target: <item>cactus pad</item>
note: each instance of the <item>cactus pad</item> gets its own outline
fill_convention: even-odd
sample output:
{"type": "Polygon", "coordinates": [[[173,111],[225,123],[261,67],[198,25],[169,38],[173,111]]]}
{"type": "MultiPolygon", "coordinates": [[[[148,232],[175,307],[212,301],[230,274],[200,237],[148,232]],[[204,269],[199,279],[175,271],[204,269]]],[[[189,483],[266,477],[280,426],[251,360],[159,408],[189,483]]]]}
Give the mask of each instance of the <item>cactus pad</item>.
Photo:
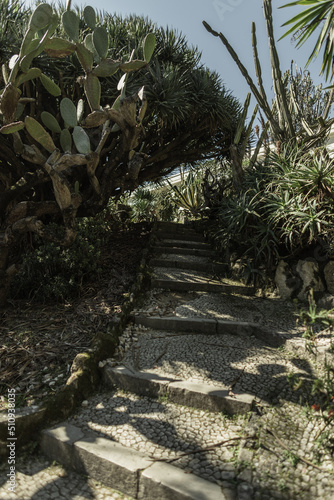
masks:
{"type": "Polygon", "coordinates": [[[31,117],[27,116],[25,119],[25,125],[27,130],[33,139],[43,146],[47,151],[52,152],[56,149],[56,147],[51,137],[41,124],[31,117]]]}
{"type": "Polygon", "coordinates": [[[93,66],[93,54],[84,44],[78,43],[77,46],[77,55],[80,62],[83,68],[86,72],[91,70],[93,66]]]}
{"type": "Polygon", "coordinates": [[[73,41],[77,42],[79,37],[79,19],[77,15],[72,11],[68,10],[63,13],[62,18],[63,27],[68,35],[73,41]]]}
{"type": "Polygon", "coordinates": [[[58,122],[54,116],[48,112],[47,111],[43,111],[41,114],[41,119],[44,125],[50,130],[57,133],[61,133],[61,129],[58,122]]]}
{"type": "Polygon", "coordinates": [[[71,152],[72,146],[72,137],[68,129],[64,129],[61,131],[60,138],[60,143],[61,147],[64,152],[71,152]]]}
{"type": "Polygon", "coordinates": [[[77,124],[77,111],[75,106],[73,102],[68,98],[63,98],[60,104],[60,112],[63,119],[66,124],[71,127],[75,127],[77,124]]]}
{"type": "Polygon", "coordinates": [[[56,97],[60,95],[61,95],[61,90],[57,84],[52,80],[50,78],[43,74],[41,74],[40,77],[40,79],[45,89],[52,95],[56,97]]]}
{"type": "Polygon", "coordinates": [[[108,34],[105,28],[103,27],[98,27],[94,29],[93,36],[93,42],[96,50],[101,59],[105,58],[107,56],[108,48],[108,34]]]}
{"type": "Polygon", "coordinates": [[[29,25],[30,29],[34,30],[35,32],[45,27],[50,23],[53,12],[52,7],[45,3],[43,3],[38,5],[36,9],[34,11],[30,19],[29,25]]]}
{"type": "Polygon", "coordinates": [[[143,48],[144,58],[147,63],[149,62],[153,54],[155,48],[156,42],[156,41],[155,37],[153,33],[150,33],[146,35],[146,36],[143,43],[143,48]]]}
{"type": "Polygon", "coordinates": [[[16,122],[14,122],[10,124],[4,126],[0,128],[0,133],[5,134],[10,134],[16,132],[17,132],[25,127],[25,126],[24,122],[20,121],[16,122]]]}
{"type": "Polygon", "coordinates": [[[83,128],[79,126],[75,126],[73,132],[73,137],[74,143],[78,152],[82,154],[89,154],[91,150],[90,147],[90,140],[87,134],[83,128]]]}
{"type": "Polygon", "coordinates": [[[118,70],[120,66],[120,62],[112,60],[113,59],[103,59],[98,66],[95,67],[92,73],[98,77],[108,77],[113,75],[118,70]]]}
{"type": "Polygon", "coordinates": [[[83,13],[84,19],[89,28],[93,29],[94,30],[96,23],[96,16],[94,8],[90,6],[86,6],[84,9],[83,13]]]}
{"type": "Polygon", "coordinates": [[[30,68],[27,73],[21,73],[20,75],[15,82],[17,86],[18,87],[24,83],[40,76],[42,72],[41,71],[39,68],[30,68]]]}
{"type": "Polygon", "coordinates": [[[101,86],[99,79],[91,73],[85,77],[84,87],[87,99],[90,107],[92,111],[100,109],[101,86]]]}

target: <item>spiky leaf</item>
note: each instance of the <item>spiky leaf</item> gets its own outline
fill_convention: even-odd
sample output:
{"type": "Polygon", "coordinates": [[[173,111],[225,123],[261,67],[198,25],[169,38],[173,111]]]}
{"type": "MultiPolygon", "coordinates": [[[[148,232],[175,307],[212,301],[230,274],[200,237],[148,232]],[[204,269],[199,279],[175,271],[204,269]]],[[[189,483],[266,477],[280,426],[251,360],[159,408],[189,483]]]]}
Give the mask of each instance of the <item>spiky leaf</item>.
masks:
{"type": "Polygon", "coordinates": [[[50,23],[53,12],[52,8],[49,4],[43,3],[38,5],[36,9],[34,11],[30,19],[29,26],[33,30],[37,31],[45,27],[50,23]]]}
{"type": "Polygon", "coordinates": [[[130,61],[123,63],[120,64],[120,69],[126,73],[133,71],[135,71],[141,69],[146,66],[147,66],[147,62],[146,61],[136,60],[132,60],[134,61],[130,61]]]}
{"type": "Polygon", "coordinates": [[[95,27],[93,34],[93,42],[95,47],[98,54],[102,59],[106,57],[108,50],[108,34],[105,28],[101,26],[96,28],[95,27]]]}
{"type": "Polygon", "coordinates": [[[113,59],[103,59],[100,63],[99,65],[94,68],[93,73],[95,76],[102,77],[108,77],[113,75],[118,70],[120,66],[120,62],[112,60],[113,59]]]}
{"type": "Polygon", "coordinates": [[[155,47],[156,43],[156,39],[153,33],[148,33],[150,34],[147,34],[144,40],[143,45],[144,60],[148,63],[150,60],[153,54],[155,47]]]}
{"type": "Polygon", "coordinates": [[[59,124],[57,120],[53,115],[46,111],[41,112],[41,119],[44,125],[50,130],[57,133],[61,133],[61,129],[59,124]]]}
{"type": "Polygon", "coordinates": [[[60,95],[61,95],[61,90],[57,84],[52,80],[48,77],[46,75],[42,74],[41,76],[40,74],[40,79],[45,89],[52,95],[56,97],[60,95]]]}
{"type": "Polygon", "coordinates": [[[78,16],[72,11],[68,10],[63,13],[62,18],[63,27],[68,35],[73,41],[77,42],[79,37],[79,20],[78,16]]]}
{"type": "Polygon", "coordinates": [[[16,132],[17,132],[25,127],[25,126],[24,122],[20,121],[16,122],[14,122],[10,124],[4,126],[0,128],[0,133],[5,134],[10,134],[16,132]]]}
{"type": "Polygon", "coordinates": [[[86,23],[90,28],[94,30],[96,23],[96,16],[94,8],[90,6],[86,6],[83,11],[84,19],[86,23]]]}
{"type": "Polygon", "coordinates": [[[27,130],[32,137],[36,141],[44,147],[47,151],[52,152],[56,149],[56,147],[50,135],[38,121],[28,115],[25,119],[25,125],[27,130]]]}
{"type": "Polygon", "coordinates": [[[73,132],[73,137],[74,143],[78,152],[82,154],[89,154],[91,150],[90,147],[90,140],[87,134],[83,128],[79,126],[75,126],[73,132]]]}
{"type": "Polygon", "coordinates": [[[17,87],[28,81],[38,77],[40,76],[42,72],[41,71],[39,68],[32,68],[26,73],[24,73],[20,74],[16,81],[16,83],[17,87]]]}
{"type": "Polygon", "coordinates": [[[70,152],[72,148],[72,137],[70,132],[68,129],[64,129],[61,131],[60,138],[60,143],[61,147],[64,152],[70,152]]]}
{"type": "Polygon", "coordinates": [[[63,98],[60,104],[60,112],[63,119],[66,124],[71,127],[75,127],[77,124],[77,113],[76,108],[73,102],[68,98],[63,98]]]}

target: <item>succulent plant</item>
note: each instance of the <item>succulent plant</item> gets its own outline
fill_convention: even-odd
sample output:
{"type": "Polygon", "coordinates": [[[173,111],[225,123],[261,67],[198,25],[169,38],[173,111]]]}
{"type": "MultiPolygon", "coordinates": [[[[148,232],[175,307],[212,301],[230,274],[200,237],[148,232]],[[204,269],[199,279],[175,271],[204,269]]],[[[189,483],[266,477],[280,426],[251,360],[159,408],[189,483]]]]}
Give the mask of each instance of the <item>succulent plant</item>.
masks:
{"type": "Polygon", "coordinates": [[[61,100],[60,105],[60,110],[61,116],[67,126],[71,127],[75,127],[77,124],[77,112],[76,107],[72,101],[68,98],[66,97],[61,100]]]}
{"type": "Polygon", "coordinates": [[[56,149],[56,147],[50,135],[39,122],[30,116],[26,116],[25,121],[25,126],[27,130],[34,140],[41,144],[45,149],[51,153],[56,149]]]}

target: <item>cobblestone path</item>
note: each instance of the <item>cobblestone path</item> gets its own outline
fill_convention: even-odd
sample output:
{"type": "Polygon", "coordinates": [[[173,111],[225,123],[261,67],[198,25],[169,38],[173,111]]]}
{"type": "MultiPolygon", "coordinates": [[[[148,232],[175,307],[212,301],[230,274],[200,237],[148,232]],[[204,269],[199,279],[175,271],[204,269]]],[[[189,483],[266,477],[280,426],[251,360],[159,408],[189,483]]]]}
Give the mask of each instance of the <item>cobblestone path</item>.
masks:
{"type": "Polygon", "coordinates": [[[1,470],[0,499],[128,499],[167,500],[171,499],[228,500],[314,499],[329,500],[334,499],[333,450],[333,426],[324,429],[324,420],[315,418],[306,396],[317,375],[318,366],[312,357],[306,356],[300,341],[302,330],[296,324],[297,312],[293,304],[275,298],[263,299],[254,295],[252,289],[224,277],[225,267],[197,233],[182,226],[162,223],[157,233],[156,254],[152,260],[152,287],[141,306],[133,311],[133,319],[122,334],[115,357],[100,364],[105,384],[102,391],[83,403],[81,409],[67,421],[44,435],[41,447],[50,458],[62,460],[66,467],[54,465],[39,453],[28,465],[25,458],[19,471],[16,495],[11,495],[6,488],[5,468],[1,470]],[[72,471],[70,466],[89,473],[90,477],[72,471]]]}

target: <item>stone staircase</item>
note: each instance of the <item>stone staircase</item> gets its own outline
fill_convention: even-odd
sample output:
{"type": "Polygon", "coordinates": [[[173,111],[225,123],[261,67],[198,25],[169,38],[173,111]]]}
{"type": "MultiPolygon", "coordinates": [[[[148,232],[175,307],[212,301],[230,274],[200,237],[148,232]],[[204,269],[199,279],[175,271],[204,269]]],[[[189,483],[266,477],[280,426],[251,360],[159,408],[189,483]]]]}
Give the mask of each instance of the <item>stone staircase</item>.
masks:
{"type": "Polygon", "coordinates": [[[156,500],[221,500],[245,500],[253,498],[252,472],[240,468],[238,463],[244,459],[249,415],[256,404],[265,405],[272,402],[278,394],[291,397],[283,371],[296,369],[273,347],[283,343],[286,332],[276,319],[275,329],[262,311],[253,289],[223,277],[228,266],[219,262],[216,254],[200,235],[187,226],[169,223],[160,223],[156,232],[154,255],[151,261],[152,272],[151,289],[142,307],[133,311],[133,320],[122,336],[117,357],[102,363],[104,391],[85,403],[79,412],[66,422],[41,432],[41,448],[47,456],[135,499],[156,500]]]}

